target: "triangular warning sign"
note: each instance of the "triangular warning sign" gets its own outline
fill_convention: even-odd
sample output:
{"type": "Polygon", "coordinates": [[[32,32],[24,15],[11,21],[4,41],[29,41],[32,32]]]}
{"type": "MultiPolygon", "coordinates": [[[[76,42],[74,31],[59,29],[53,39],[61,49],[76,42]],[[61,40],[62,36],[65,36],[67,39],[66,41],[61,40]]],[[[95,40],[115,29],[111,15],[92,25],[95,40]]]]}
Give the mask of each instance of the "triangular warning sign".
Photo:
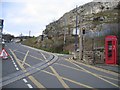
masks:
{"type": "Polygon", "coordinates": [[[7,59],[9,55],[4,48],[3,50],[2,48],[2,52],[0,53],[0,57],[4,59],[7,59]]]}

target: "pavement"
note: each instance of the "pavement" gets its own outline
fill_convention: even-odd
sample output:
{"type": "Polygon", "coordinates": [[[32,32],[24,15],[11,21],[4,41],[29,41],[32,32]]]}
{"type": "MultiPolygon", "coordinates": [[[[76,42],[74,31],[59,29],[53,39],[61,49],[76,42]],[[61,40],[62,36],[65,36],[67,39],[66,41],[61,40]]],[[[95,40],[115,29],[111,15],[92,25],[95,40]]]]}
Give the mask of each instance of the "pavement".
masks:
{"type": "Polygon", "coordinates": [[[44,51],[36,49],[26,46],[16,43],[6,43],[5,50],[10,54],[10,58],[7,60],[2,60],[2,81],[0,77],[0,86],[2,82],[2,88],[4,89],[11,88],[52,88],[56,89],[60,88],[64,89],[79,88],[88,88],[97,90],[99,88],[106,88],[108,89],[113,88],[117,90],[120,88],[118,82],[119,84],[119,78],[118,80],[119,75],[118,73],[111,71],[99,68],[91,65],[87,65],[83,63],[74,60],[68,59],[72,56],[67,55],[63,55],[59,54],[51,53],[44,51]]]}
{"type": "MultiPolygon", "coordinates": [[[[92,66],[103,69],[117,73],[120,73],[120,65],[107,64],[103,63],[104,64],[93,64],[92,66]]],[[[88,64],[89,63],[85,63],[85,62],[78,59],[74,61],[76,61],[84,64],[88,64]]],[[[73,55],[72,55],[68,58],[71,60],[73,60],[73,55]]]]}
{"type": "Polygon", "coordinates": [[[97,67],[111,71],[118,73],[120,73],[120,66],[118,65],[112,65],[100,64],[96,64],[98,65],[94,65],[97,67]]]}

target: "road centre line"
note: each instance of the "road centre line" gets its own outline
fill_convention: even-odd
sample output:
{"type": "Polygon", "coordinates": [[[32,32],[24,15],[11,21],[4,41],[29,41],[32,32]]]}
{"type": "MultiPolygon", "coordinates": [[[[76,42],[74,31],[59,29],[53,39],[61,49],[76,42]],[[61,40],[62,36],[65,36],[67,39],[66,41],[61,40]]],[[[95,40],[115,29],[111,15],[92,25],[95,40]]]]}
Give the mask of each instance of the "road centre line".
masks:
{"type": "Polygon", "coordinates": [[[30,88],[34,88],[29,84],[26,85],[30,88]]]}
{"type": "Polygon", "coordinates": [[[15,62],[12,63],[15,65],[15,62]]]}
{"type": "Polygon", "coordinates": [[[16,63],[14,66],[17,68],[17,67],[16,63]]]}
{"type": "Polygon", "coordinates": [[[14,63],[15,63],[13,59],[12,61],[14,63]]]}
{"type": "Polygon", "coordinates": [[[23,61],[22,65],[24,65],[24,64],[29,53],[29,49],[27,52],[28,53],[26,53],[24,58],[23,61]]]}
{"type": "MultiPolygon", "coordinates": [[[[44,61],[43,60],[34,56],[30,55],[27,56],[29,56],[38,60],[44,61]]],[[[20,51],[16,50],[16,52],[18,52],[22,54],[26,54],[20,51]]]]}
{"type": "MultiPolygon", "coordinates": [[[[37,88],[46,88],[32,76],[30,76],[32,75],[28,76],[30,74],[28,73],[27,72],[26,77],[27,75],[29,79],[37,86],[37,88]]],[[[20,67],[25,73],[26,71],[26,70],[22,64],[20,63],[18,59],[14,53],[11,49],[9,49],[13,55],[16,61],[20,67]]],[[[45,90],[46,90],[47,89],[45,89],[45,90]]]]}
{"type": "Polygon", "coordinates": [[[25,79],[23,79],[24,83],[26,83],[28,87],[31,88],[33,88],[31,84],[27,84],[29,82],[25,79]]]}
{"type": "Polygon", "coordinates": [[[12,56],[10,54],[10,57],[17,71],[18,69],[19,71],[19,69],[14,61],[12,56]]]}
{"type": "Polygon", "coordinates": [[[14,61],[12,56],[9,54],[12,61],[14,61]]]}
{"type": "Polygon", "coordinates": [[[94,76],[110,84],[116,87],[120,88],[119,86],[103,78],[99,76],[98,76],[95,74],[80,66],[76,64],[71,61],[68,60],[68,62],[72,63],[73,64],[79,68],[94,76]]]}
{"type": "Polygon", "coordinates": [[[16,68],[16,70],[19,70],[19,68],[16,68]]]}
{"type": "Polygon", "coordinates": [[[22,80],[26,83],[29,82],[25,79],[22,80]]]}
{"type": "MultiPolygon", "coordinates": [[[[93,87],[83,84],[79,82],[77,82],[73,80],[60,76],[61,78],[67,81],[71,82],[80,86],[82,86],[86,88],[92,88],[93,88],[93,87]]],[[[40,70],[43,72],[50,75],[55,76],[56,76],[56,75],[47,71],[43,70],[40,70]]],[[[26,65],[32,68],[36,68],[34,67],[33,67],[27,63],[25,63],[26,65]]],[[[39,70],[41,69],[37,68],[35,69],[39,70]]],[[[94,89],[94,90],[98,90],[96,89],[94,89]]],[[[93,89],[92,89],[92,90],[93,90],[93,89]]]]}

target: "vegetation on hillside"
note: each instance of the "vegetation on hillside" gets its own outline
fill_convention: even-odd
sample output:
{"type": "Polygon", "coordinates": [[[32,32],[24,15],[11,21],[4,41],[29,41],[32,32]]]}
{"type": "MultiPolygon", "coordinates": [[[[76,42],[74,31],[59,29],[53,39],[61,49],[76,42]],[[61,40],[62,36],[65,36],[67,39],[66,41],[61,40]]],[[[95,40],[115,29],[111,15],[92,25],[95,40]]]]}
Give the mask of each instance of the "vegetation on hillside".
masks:
{"type": "MultiPolygon", "coordinates": [[[[83,22],[88,23],[90,24],[88,25],[92,27],[88,27],[88,29],[86,31],[86,35],[83,42],[84,48],[84,50],[89,50],[90,52],[93,48],[93,44],[94,46],[94,48],[99,47],[104,47],[104,41],[106,36],[109,35],[115,35],[119,37],[120,36],[120,32],[119,34],[117,27],[115,29],[115,26],[117,26],[119,22],[119,20],[118,9],[112,9],[114,10],[109,10],[101,12],[100,12],[96,14],[85,16],[85,20],[82,22],[85,23],[83,22]],[[90,29],[95,30],[94,33],[91,33],[91,36],[90,36],[87,34],[91,32],[90,29]],[[107,29],[103,27],[107,27],[106,26],[111,30],[105,30],[107,29]],[[94,35],[97,33],[99,35],[94,35]],[[102,16],[102,20],[101,18],[102,16]],[[92,21],[91,19],[92,17],[92,21]]],[[[54,28],[58,32],[54,32],[54,35],[52,30],[52,33],[51,31],[47,31],[47,34],[49,34],[46,38],[45,36],[43,41],[38,41],[38,38],[31,38],[24,41],[22,43],[33,47],[41,49],[52,52],[57,53],[68,53],[74,51],[74,49],[75,37],[69,33],[71,29],[70,28],[69,24],[68,27],[68,34],[66,36],[66,41],[64,45],[64,35],[61,34],[61,29],[63,29],[66,27],[60,27],[62,26],[55,25],[54,28]]],[[[78,38],[77,40],[79,41],[78,38]]],[[[120,42],[119,43],[120,45],[120,42]]]]}

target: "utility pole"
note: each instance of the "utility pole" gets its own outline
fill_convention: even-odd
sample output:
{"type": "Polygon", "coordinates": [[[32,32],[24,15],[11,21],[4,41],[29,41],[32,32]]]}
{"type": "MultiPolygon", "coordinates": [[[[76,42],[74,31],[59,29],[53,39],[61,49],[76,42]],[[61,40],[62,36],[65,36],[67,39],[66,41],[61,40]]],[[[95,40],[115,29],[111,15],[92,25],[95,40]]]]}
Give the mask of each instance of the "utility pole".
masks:
{"type": "MultiPolygon", "coordinates": [[[[3,25],[4,20],[0,19],[0,50],[1,52],[3,47],[2,46],[2,37],[3,25]]],[[[2,61],[2,57],[0,60],[0,78],[2,78],[2,66],[3,62],[2,61]]],[[[2,89],[1,86],[0,89],[2,89]]],[[[0,85],[1,85],[1,84],[0,83],[0,85]]]]}
{"type": "Polygon", "coordinates": [[[82,56],[83,52],[83,39],[82,26],[82,22],[81,21],[82,17],[80,20],[80,26],[79,39],[79,59],[82,60],[83,58],[83,54],[82,56]]]}
{"type": "Polygon", "coordinates": [[[78,58],[76,57],[77,55],[76,56],[77,52],[77,45],[78,43],[77,36],[78,24],[78,17],[77,6],[76,7],[76,26],[75,39],[75,50],[74,59],[78,58]]]}
{"type": "MultiPolygon", "coordinates": [[[[83,19],[82,14],[80,16],[80,25],[79,38],[79,59],[82,60],[83,60],[83,33],[85,34],[85,30],[83,31],[82,28],[82,23],[83,23],[82,19],[83,21],[82,17],[83,19]]],[[[86,9],[82,10],[81,9],[81,13],[84,11],[86,9]]]]}
{"type": "Polygon", "coordinates": [[[64,27],[65,25],[64,30],[64,46],[66,43],[66,16],[64,19],[64,27]]]}

